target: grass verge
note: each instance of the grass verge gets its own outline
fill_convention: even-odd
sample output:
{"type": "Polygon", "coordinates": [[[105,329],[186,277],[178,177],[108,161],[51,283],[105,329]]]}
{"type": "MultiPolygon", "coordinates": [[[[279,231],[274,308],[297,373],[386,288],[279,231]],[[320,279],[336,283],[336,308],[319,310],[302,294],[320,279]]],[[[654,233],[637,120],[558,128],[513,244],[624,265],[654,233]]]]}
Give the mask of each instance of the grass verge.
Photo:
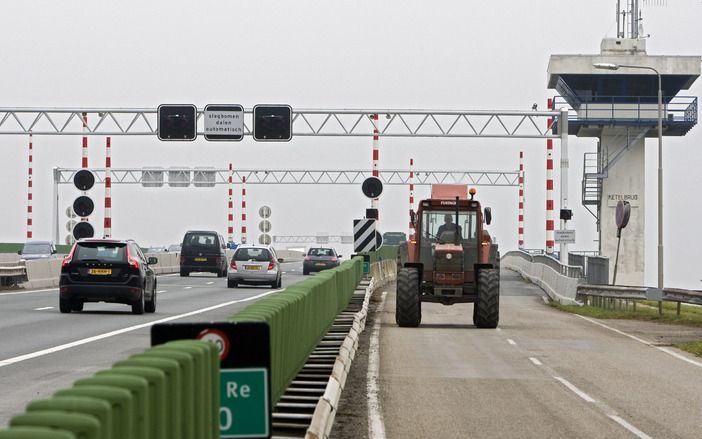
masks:
{"type": "Polygon", "coordinates": [[[702,357],[702,340],[699,341],[679,343],[674,345],[677,348],[688,352],[693,354],[699,357],[702,357]]]}

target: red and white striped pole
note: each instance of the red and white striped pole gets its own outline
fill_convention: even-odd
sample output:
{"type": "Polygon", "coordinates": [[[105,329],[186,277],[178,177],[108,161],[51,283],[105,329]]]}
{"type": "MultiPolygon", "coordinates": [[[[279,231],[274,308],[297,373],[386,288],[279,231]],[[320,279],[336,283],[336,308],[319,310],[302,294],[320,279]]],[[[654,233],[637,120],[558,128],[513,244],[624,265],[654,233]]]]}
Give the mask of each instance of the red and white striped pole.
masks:
{"type": "MultiPolygon", "coordinates": [[[[553,212],[554,208],[553,193],[553,140],[549,138],[547,142],[546,179],[546,253],[554,253],[554,227],[553,212]]],[[[547,108],[551,110],[552,104],[552,99],[547,99],[547,108]]],[[[547,128],[550,129],[553,121],[550,117],[547,120],[547,128]]]]}
{"type": "Polygon", "coordinates": [[[27,187],[28,191],[27,196],[27,220],[26,239],[32,239],[33,235],[33,146],[32,135],[30,131],[29,135],[28,154],[28,178],[27,187]]]}
{"type": "Polygon", "coordinates": [[[241,228],[241,244],[247,244],[246,229],[246,177],[242,175],[242,208],[241,219],[242,223],[241,228]]]}
{"type": "Polygon", "coordinates": [[[519,174],[518,178],[519,190],[519,199],[518,222],[518,248],[524,248],[524,173],[523,152],[520,152],[519,157],[519,174]]]}
{"type": "Polygon", "coordinates": [[[105,188],[104,211],[104,238],[111,238],[112,219],[111,212],[112,203],[111,192],[111,138],[106,136],[105,180],[105,188]]]}
{"type": "Polygon", "coordinates": [[[410,239],[414,239],[415,232],[414,225],[411,220],[411,213],[410,213],[413,209],[414,203],[414,183],[413,158],[410,158],[409,186],[409,234],[410,239]]]}
{"type": "MultiPolygon", "coordinates": [[[[372,176],[377,178],[379,175],[378,163],[379,155],[379,141],[378,118],[378,114],[373,114],[371,118],[373,123],[373,145],[372,168],[372,176]]],[[[371,207],[374,209],[378,209],[379,203],[379,199],[373,197],[371,207]]],[[[379,212],[378,217],[379,219],[379,212]]]]}
{"type": "Polygon", "coordinates": [[[228,191],[228,242],[233,242],[233,235],[234,231],[233,222],[233,167],[232,163],[229,163],[228,191]]]}

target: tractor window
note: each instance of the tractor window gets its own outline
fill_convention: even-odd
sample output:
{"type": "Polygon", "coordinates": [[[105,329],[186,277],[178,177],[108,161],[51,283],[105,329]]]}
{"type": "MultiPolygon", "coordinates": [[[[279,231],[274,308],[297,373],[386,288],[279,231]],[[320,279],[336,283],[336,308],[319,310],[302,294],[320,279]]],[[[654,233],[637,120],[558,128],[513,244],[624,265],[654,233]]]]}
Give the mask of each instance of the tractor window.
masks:
{"type": "Polygon", "coordinates": [[[449,242],[455,240],[455,233],[459,234],[461,240],[475,240],[477,235],[477,216],[475,211],[460,211],[458,217],[458,227],[456,227],[456,211],[424,211],[422,221],[422,228],[421,232],[424,238],[427,238],[431,241],[438,240],[449,242]]]}

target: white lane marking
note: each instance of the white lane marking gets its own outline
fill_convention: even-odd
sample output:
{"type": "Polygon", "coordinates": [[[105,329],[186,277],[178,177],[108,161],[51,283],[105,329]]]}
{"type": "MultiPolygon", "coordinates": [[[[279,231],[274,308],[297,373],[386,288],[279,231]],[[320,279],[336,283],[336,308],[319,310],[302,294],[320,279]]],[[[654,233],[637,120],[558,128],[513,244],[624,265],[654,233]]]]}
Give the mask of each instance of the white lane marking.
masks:
{"type": "Polygon", "coordinates": [[[173,273],[171,274],[160,274],[156,276],[158,277],[164,277],[179,276],[179,273],[173,273]]]}
{"type": "Polygon", "coordinates": [[[287,272],[283,271],[282,274],[287,274],[287,272]]]}
{"type": "Polygon", "coordinates": [[[651,437],[638,429],[619,416],[613,415],[608,415],[610,418],[635,435],[641,439],[652,439],[651,437]]]}
{"type": "Polygon", "coordinates": [[[376,317],[370,337],[369,346],[367,378],[368,416],[368,430],[370,438],[379,439],[385,439],[385,431],[381,404],[379,394],[379,386],[378,379],[380,372],[380,359],[379,334],[381,322],[382,311],[384,307],[387,292],[383,292],[381,301],[376,310],[376,317]]]}
{"type": "Polygon", "coordinates": [[[534,357],[529,357],[529,359],[534,365],[538,366],[542,366],[544,364],[541,361],[534,357]]]}
{"type": "Polygon", "coordinates": [[[292,272],[293,270],[293,272],[297,270],[295,269],[291,269],[292,272]]]}
{"type": "Polygon", "coordinates": [[[192,287],[191,286],[188,286],[184,287],[184,289],[192,289],[192,287]]]}
{"type": "Polygon", "coordinates": [[[215,283],[211,281],[210,282],[206,282],[206,285],[211,285],[215,283]]]}
{"type": "Polygon", "coordinates": [[[51,306],[46,306],[48,307],[42,307],[33,309],[36,311],[40,311],[45,310],[52,309],[55,307],[51,306]]]}
{"type": "Polygon", "coordinates": [[[655,346],[650,342],[612,327],[584,316],[579,315],[575,315],[589,322],[619,334],[630,338],[638,342],[656,349],[688,363],[698,367],[702,368],[702,362],[696,361],[690,358],[688,358],[668,348],[664,347],[655,346]]]}
{"type": "Polygon", "coordinates": [[[0,297],[14,295],[20,295],[36,293],[45,292],[49,292],[58,291],[58,288],[50,288],[52,289],[48,289],[32,290],[28,291],[12,292],[0,293],[0,297]]]}
{"type": "Polygon", "coordinates": [[[514,340],[510,339],[507,339],[507,342],[511,345],[516,346],[517,344],[514,340]]]}
{"type": "Polygon", "coordinates": [[[166,290],[158,290],[157,293],[165,293],[168,291],[166,290]]]}
{"type": "Polygon", "coordinates": [[[498,327],[497,329],[496,327],[496,331],[502,331],[502,329],[498,327]]]}
{"type": "Polygon", "coordinates": [[[587,402],[592,403],[597,402],[591,397],[587,394],[579,389],[574,385],[568,381],[561,377],[553,377],[560,382],[570,390],[578,396],[587,402]]]}
{"type": "Polygon", "coordinates": [[[278,292],[285,291],[282,289],[278,289],[265,292],[251,297],[227,302],[182,314],[177,315],[128,327],[109,332],[78,340],[69,343],[3,360],[0,360],[0,367],[6,366],[39,357],[103,339],[144,328],[147,328],[155,324],[167,322],[200,314],[239,303],[252,301],[278,292]]]}

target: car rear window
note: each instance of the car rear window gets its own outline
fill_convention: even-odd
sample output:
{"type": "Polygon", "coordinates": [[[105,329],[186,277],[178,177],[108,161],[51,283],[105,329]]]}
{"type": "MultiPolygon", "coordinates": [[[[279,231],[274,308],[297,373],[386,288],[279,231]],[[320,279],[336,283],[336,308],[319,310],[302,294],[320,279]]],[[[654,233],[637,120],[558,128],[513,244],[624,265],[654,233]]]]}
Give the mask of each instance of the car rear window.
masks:
{"type": "Polygon", "coordinates": [[[122,262],[126,261],[126,243],[91,243],[79,243],[76,248],[73,258],[74,261],[96,260],[110,262],[122,262]]]}
{"type": "Polygon", "coordinates": [[[332,249],[320,248],[311,248],[308,254],[311,256],[333,256],[333,251],[332,249]]]}
{"type": "Polygon", "coordinates": [[[234,256],[236,261],[267,261],[271,259],[270,253],[267,249],[257,248],[239,248],[236,252],[234,256]]]}
{"type": "Polygon", "coordinates": [[[51,244],[25,244],[22,251],[22,254],[47,254],[51,253],[51,244]]]}
{"type": "Polygon", "coordinates": [[[183,245],[197,246],[202,247],[218,247],[217,238],[217,234],[207,233],[195,233],[191,234],[186,234],[183,245]]]}

